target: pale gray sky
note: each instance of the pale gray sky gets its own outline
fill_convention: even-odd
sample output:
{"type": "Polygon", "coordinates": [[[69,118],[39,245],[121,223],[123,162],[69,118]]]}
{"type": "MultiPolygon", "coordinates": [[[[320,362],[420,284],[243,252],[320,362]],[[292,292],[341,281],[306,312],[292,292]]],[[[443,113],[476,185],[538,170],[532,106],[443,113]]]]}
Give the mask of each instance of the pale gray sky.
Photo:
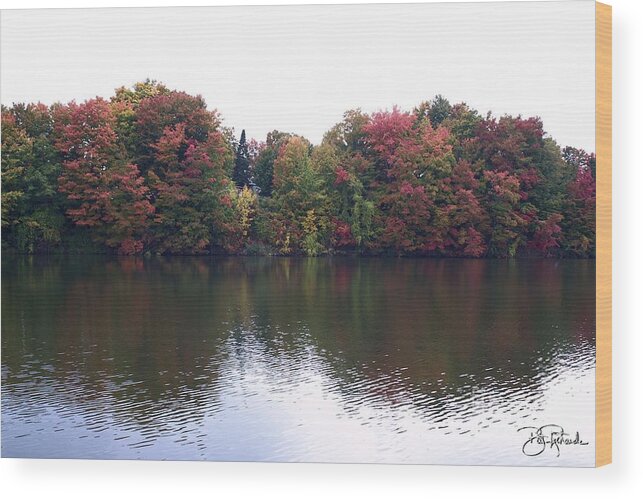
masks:
{"type": "Polygon", "coordinates": [[[272,128],[302,134],[317,144],[332,125],[341,120],[344,110],[359,107],[369,112],[395,105],[407,110],[440,92],[452,102],[465,101],[483,113],[537,115],[543,119],[546,130],[562,145],[572,145],[594,151],[594,1],[578,0],[562,2],[362,5],[266,7],[23,10],[1,11],[1,103],[40,101],[45,103],[111,96],[114,88],[149,78],[160,80],[170,87],[204,96],[210,108],[219,109],[226,125],[261,140],[272,128]]]}

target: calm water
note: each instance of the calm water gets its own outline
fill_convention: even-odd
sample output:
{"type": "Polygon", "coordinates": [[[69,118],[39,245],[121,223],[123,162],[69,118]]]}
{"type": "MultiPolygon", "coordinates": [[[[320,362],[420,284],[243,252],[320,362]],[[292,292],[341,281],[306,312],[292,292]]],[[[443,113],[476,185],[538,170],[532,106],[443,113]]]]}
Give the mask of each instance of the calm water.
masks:
{"type": "Polygon", "coordinates": [[[20,258],[2,260],[2,456],[23,457],[435,463],[593,466],[594,454],[595,261],[487,261],[418,259],[282,258],[20,258]],[[574,435],[577,430],[587,445],[562,446],[559,454],[549,446],[538,456],[527,457],[521,449],[530,434],[519,427],[558,424],[574,435]]]}

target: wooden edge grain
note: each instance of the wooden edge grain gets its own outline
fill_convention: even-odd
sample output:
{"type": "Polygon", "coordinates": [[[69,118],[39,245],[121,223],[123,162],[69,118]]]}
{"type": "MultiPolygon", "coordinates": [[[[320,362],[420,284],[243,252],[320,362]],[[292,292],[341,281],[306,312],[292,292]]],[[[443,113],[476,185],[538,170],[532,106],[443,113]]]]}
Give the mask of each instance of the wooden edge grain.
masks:
{"type": "Polygon", "coordinates": [[[612,286],[612,241],[611,236],[612,204],[612,19],[612,6],[596,2],[596,104],[595,117],[596,131],[596,214],[596,390],[595,395],[596,443],[595,466],[600,466],[611,463],[612,459],[612,286]]]}

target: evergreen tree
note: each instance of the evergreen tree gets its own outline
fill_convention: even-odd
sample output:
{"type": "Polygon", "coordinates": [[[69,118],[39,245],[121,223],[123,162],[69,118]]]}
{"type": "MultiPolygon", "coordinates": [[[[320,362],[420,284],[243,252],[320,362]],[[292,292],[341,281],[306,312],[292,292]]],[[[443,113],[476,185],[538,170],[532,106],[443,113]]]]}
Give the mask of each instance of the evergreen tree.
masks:
{"type": "Polygon", "coordinates": [[[250,162],[245,130],[242,130],[240,140],[238,145],[233,173],[233,180],[237,186],[237,187],[242,188],[245,186],[250,185],[250,162]]]}

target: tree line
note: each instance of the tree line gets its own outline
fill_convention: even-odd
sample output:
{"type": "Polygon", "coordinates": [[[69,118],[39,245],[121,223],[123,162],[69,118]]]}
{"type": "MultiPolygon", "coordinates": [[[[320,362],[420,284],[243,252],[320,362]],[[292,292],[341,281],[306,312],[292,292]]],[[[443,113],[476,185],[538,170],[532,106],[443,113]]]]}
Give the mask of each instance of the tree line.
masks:
{"type": "Polygon", "coordinates": [[[347,111],[316,146],[300,135],[273,130],[261,143],[224,126],[217,111],[209,111],[203,98],[167,88],[159,82],[149,80],[117,89],[111,99],[95,98],[81,103],[55,104],[16,104],[2,108],[2,243],[4,251],[77,253],[162,254],[242,254],[317,255],[338,253],[507,258],[518,256],[595,257],[595,155],[573,147],[561,147],[544,132],[540,118],[483,115],[463,103],[453,104],[440,95],[408,112],[398,108],[367,114],[358,109],[347,111]]]}

